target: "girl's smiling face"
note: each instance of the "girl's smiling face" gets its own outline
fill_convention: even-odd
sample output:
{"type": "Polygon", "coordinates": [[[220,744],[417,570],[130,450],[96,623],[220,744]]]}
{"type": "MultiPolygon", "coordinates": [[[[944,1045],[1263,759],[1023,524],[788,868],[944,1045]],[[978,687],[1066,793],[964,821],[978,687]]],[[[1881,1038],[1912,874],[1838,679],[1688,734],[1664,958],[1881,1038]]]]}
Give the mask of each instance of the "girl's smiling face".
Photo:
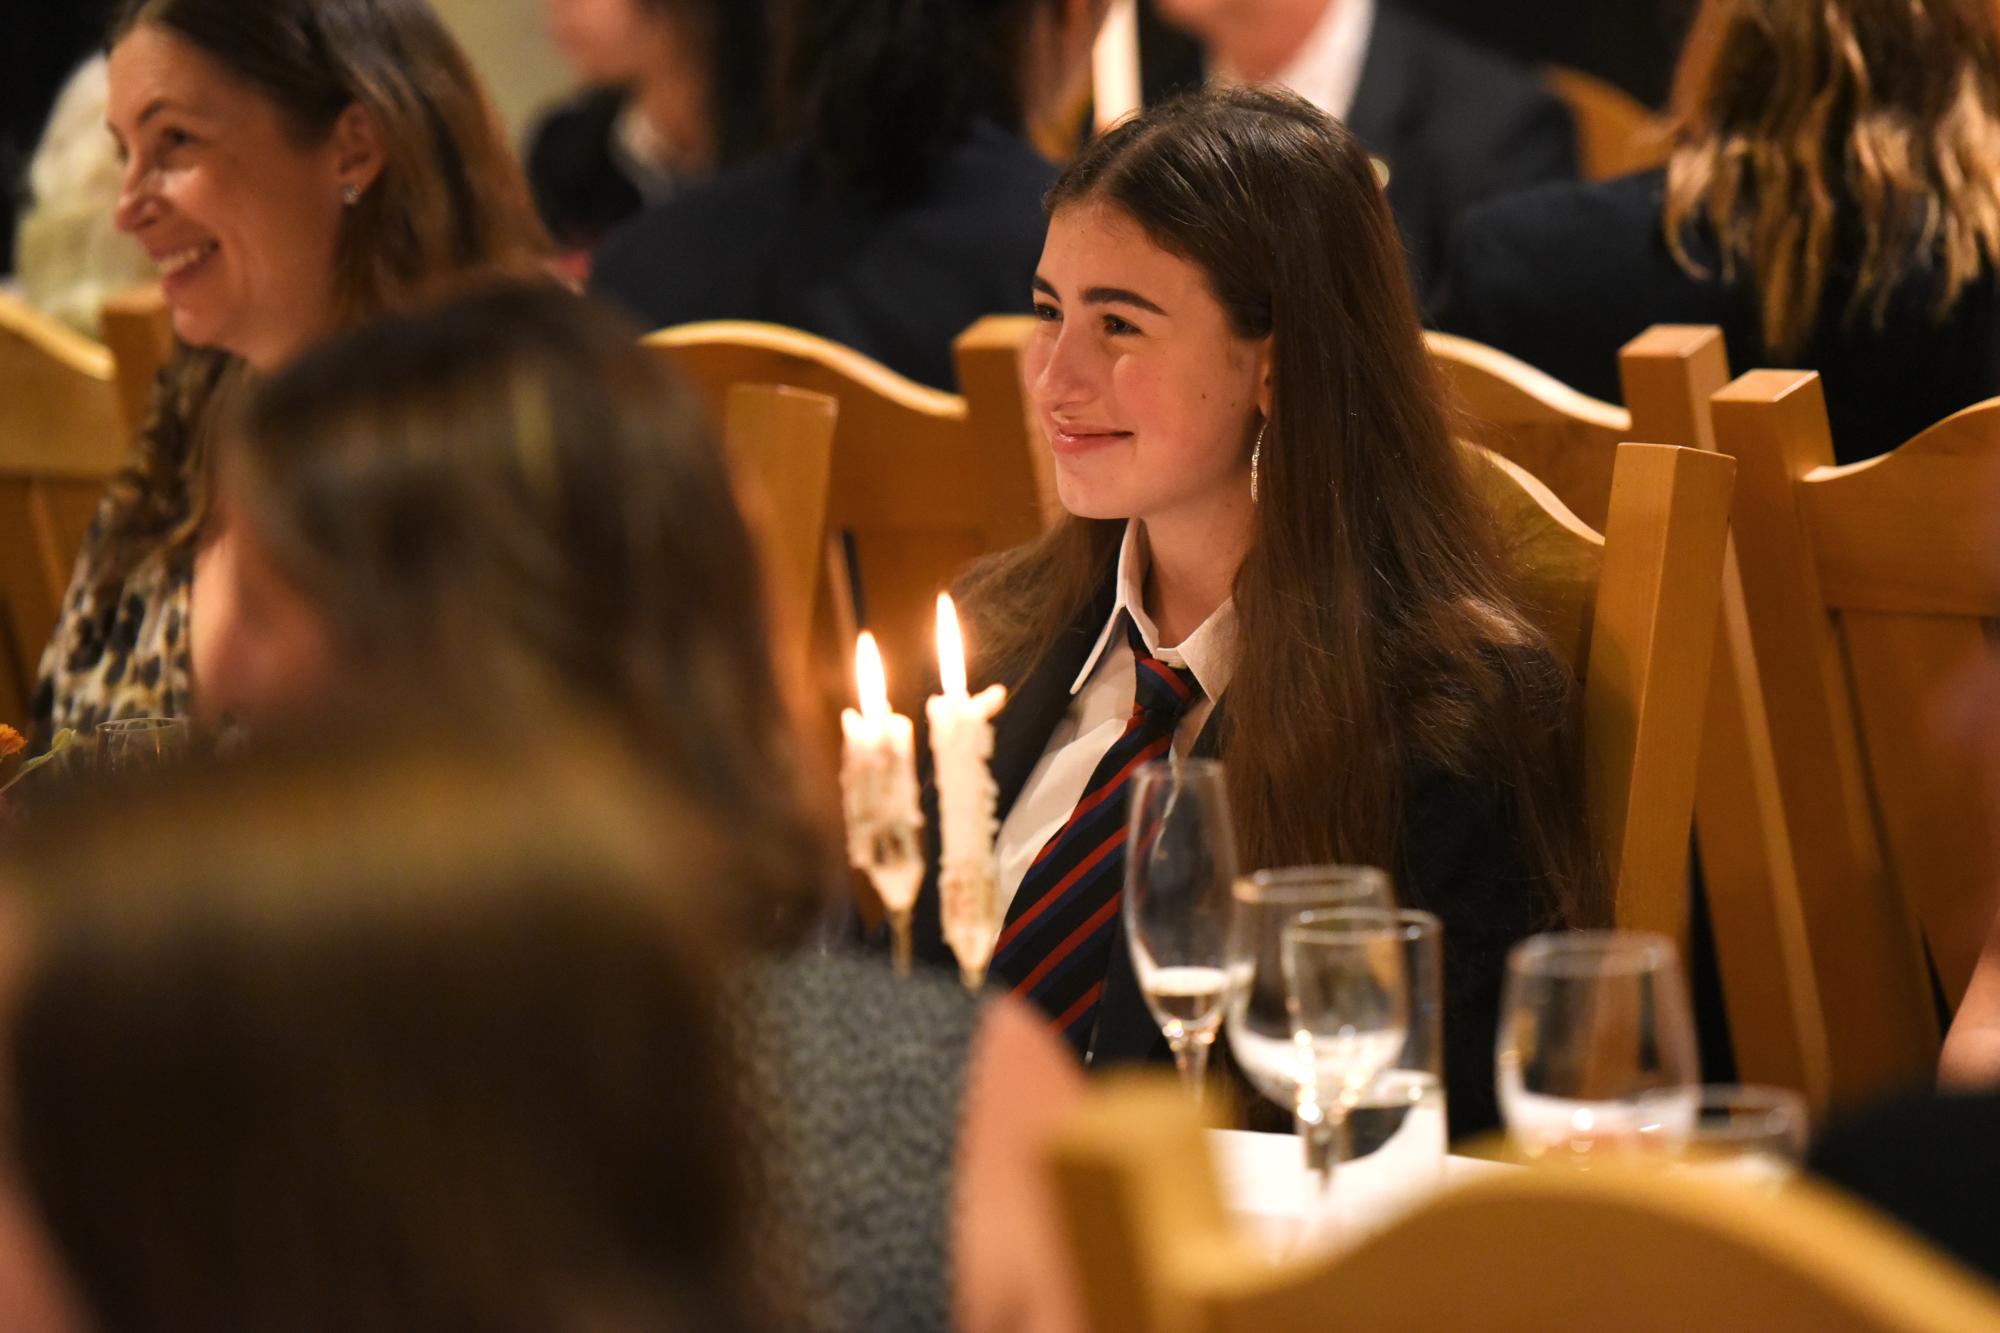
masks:
{"type": "Polygon", "coordinates": [[[109,125],[126,167],[116,222],[139,241],[158,267],[177,334],[192,345],[222,348],[265,370],[276,368],[335,321],[334,264],[343,218],[345,188],[367,189],[380,165],[365,144],[367,114],[351,105],[319,145],[306,144],[278,106],[201,51],[159,26],[142,24],[119,42],[109,57],[109,125]]]}
{"type": "Polygon", "coordinates": [[[1251,444],[1270,406],[1271,339],[1248,339],[1236,333],[1200,268],[1157,246],[1135,222],[1111,205],[1086,201],[1056,211],[1034,283],[1039,326],[1024,358],[1031,400],[1055,461],[1059,493],[1066,510],[1085,518],[1127,518],[1157,522],[1247,503],[1251,444]]]}

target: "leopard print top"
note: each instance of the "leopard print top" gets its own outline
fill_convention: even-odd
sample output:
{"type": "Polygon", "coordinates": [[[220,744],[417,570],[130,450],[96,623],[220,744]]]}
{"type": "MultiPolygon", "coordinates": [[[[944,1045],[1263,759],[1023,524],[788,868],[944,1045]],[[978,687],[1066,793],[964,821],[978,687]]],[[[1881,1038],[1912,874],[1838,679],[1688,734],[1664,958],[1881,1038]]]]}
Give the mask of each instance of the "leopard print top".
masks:
{"type": "Polygon", "coordinates": [[[100,722],[122,718],[186,715],[189,702],[188,613],[192,580],[192,557],[185,554],[144,564],[114,590],[98,591],[96,573],[103,549],[102,535],[110,501],[100,507],[79,554],[54,633],[41,658],[31,720],[38,749],[58,731],[69,727],[88,734],[100,722]]]}

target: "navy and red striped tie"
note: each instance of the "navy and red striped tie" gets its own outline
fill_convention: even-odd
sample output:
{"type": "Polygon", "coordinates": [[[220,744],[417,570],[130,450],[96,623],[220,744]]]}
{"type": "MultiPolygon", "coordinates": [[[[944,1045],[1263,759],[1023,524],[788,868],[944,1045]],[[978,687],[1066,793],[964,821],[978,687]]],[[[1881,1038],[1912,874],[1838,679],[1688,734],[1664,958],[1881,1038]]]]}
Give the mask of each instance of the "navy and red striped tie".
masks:
{"type": "Polygon", "coordinates": [[[1042,1009],[1079,1053],[1087,1050],[1112,952],[1122,896],[1129,783],[1140,764],[1167,756],[1179,721],[1201,697],[1201,689],[1187,669],[1171,667],[1149,653],[1136,627],[1127,619],[1127,630],[1138,680],[1133,711],[1124,731],[1090,776],[1083,795],[1070,816],[1031,863],[1010,905],[992,963],[993,974],[1042,1009]]]}

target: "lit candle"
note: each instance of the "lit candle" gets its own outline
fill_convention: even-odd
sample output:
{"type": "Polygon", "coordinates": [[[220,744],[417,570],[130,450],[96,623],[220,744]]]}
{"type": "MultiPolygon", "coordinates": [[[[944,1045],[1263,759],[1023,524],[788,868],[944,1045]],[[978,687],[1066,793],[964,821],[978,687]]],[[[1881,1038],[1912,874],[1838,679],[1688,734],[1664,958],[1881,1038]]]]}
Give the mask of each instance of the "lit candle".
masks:
{"type": "Polygon", "coordinates": [[[909,916],[922,880],[923,862],[915,831],[922,825],[914,763],[914,731],[911,719],[893,712],[888,702],[885,669],[873,634],[864,631],[857,641],[855,669],[859,709],[843,709],[841,717],[844,741],[841,779],[849,863],[867,873],[891,921],[898,970],[909,971],[909,916]]]}
{"type": "Polygon", "coordinates": [[[997,934],[997,875],[993,845],[997,791],[989,767],[993,744],[992,718],[1005,702],[1005,687],[995,685],[969,696],[963,641],[951,597],[940,593],[937,616],[937,649],[942,693],[929,698],[926,707],[938,800],[941,850],[939,868],[940,906],[944,936],[958,957],[967,987],[981,985],[997,934]]]}

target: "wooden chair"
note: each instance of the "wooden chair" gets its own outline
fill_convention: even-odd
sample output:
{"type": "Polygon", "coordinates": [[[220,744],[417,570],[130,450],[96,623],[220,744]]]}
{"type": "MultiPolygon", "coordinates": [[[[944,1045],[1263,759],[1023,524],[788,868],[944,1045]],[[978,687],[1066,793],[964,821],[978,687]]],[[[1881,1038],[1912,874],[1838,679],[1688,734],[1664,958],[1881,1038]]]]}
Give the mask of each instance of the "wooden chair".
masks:
{"type": "Polygon", "coordinates": [[[1568,108],[1575,124],[1580,172],[1584,180],[1596,181],[1663,166],[1671,150],[1668,121],[1625,92],[1596,77],[1571,68],[1556,66],[1544,69],[1543,82],[1568,108]]]}
{"type": "Polygon", "coordinates": [[[25,720],[39,655],[54,626],[74,557],[108,480],[123,460],[129,439],[111,352],[44,316],[13,297],[0,292],[0,719],[25,720]]]}
{"type": "Polygon", "coordinates": [[[838,403],[826,395],[778,385],[742,383],[728,388],[722,420],[723,445],[761,548],[766,578],[780,623],[793,633],[802,680],[806,669],[804,628],[811,616],[825,554],[826,513],[838,403]]]}
{"type": "MultiPolygon", "coordinates": [[[[1051,463],[1031,423],[1018,368],[1020,349],[1034,323],[1030,317],[990,317],[976,323],[955,342],[962,397],[921,386],[838,344],[794,330],[747,322],[717,322],[668,328],[644,341],[693,378],[719,407],[729,385],[744,382],[788,385],[828,395],[839,403],[826,521],[828,531],[850,536],[858,564],[862,620],[875,631],[889,666],[893,704],[907,714],[921,707],[921,684],[933,657],[934,597],[976,556],[1030,540],[1058,510],[1051,463]]],[[[828,615],[818,614],[815,651],[842,665],[851,659],[852,643],[834,643],[828,615]]]]}
{"type": "Polygon", "coordinates": [[[1864,1209],[1823,1188],[1802,1182],[1766,1198],[1717,1182],[1660,1173],[1520,1168],[1498,1172],[1450,1190],[1336,1254],[1269,1262],[1229,1224],[1196,1114],[1179,1088],[1155,1076],[1101,1081],[1049,1147],[1048,1170],[1092,1327],[1106,1333],[1240,1333],[1339,1328],[1345,1333],[1458,1329],[1535,1333],[1559,1328],[1671,1333],[1689,1329],[1753,1329],[1778,1333],[1968,1333],[2000,1327],[2000,1299],[1991,1288],[1864,1209]]]}
{"type": "Polygon", "coordinates": [[[1783,825],[1809,951],[1809,981],[1820,1005],[1834,1100],[1854,1100],[1907,1080],[1929,1080],[1939,1039],[1930,964],[1949,1004],[1960,1000],[1995,910],[1994,890],[1986,875],[1993,824],[1968,751],[1940,735],[1959,678],[1988,652],[1987,622],[2000,614],[2000,571],[1993,562],[1995,468],[2000,466],[2000,399],[1958,412],[1882,458],[1835,468],[1821,385],[1811,372],[1757,370],[1734,381],[1712,401],[1717,443],[1739,459],[1736,529],[1748,630],[1761,678],[1758,701],[1775,768],[1774,818],[1783,825]]]}
{"type": "Polygon", "coordinates": [[[128,436],[133,438],[144,424],[152,403],[157,375],[171,357],[175,347],[171,316],[158,283],[140,285],[113,296],[104,303],[101,313],[102,336],[113,357],[115,375],[128,436]]]}
{"type": "Polygon", "coordinates": [[[1593,532],[1566,510],[1545,485],[1510,461],[1476,447],[1477,475],[1500,524],[1533,610],[1583,684],[1583,728],[1591,815],[1611,882],[1618,925],[1679,934],[1686,914],[1688,837],[1727,531],[1733,467],[1714,452],[1630,443],[1619,447],[1603,536],[1593,532]]]}

